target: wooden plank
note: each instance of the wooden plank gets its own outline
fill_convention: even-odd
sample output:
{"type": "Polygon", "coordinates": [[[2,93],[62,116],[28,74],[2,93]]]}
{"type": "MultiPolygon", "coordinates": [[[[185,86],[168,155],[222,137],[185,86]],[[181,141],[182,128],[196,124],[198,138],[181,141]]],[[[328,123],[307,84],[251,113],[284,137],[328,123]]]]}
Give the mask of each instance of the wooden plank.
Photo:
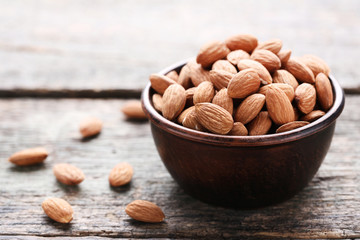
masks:
{"type": "Polygon", "coordinates": [[[29,89],[43,88],[52,90],[67,89],[73,90],[132,89],[143,89],[150,73],[157,72],[175,62],[196,55],[201,45],[210,40],[221,40],[230,35],[240,33],[253,33],[262,41],[272,38],[282,38],[285,48],[292,49],[295,55],[310,53],[316,54],[328,62],[334,75],[345,89],[360,91],[360,71],[355,60],[360,54],[360,3],[356,0],[349,0],[342,4],[335,0],[327,1],[293,1],[279,0],[273,3],[263,0],[254,2],[246,1],[240,4],[235,0],[227,1],[225,5],[222,1],[172,1],[158,0],[154,2],[141,0],[130,1],[97,0],[89,2],[69,2],[61,0],[47,1],[35,1],[6,0],[0,2],[0,88],[7,90],[16,88],[29,89]]]}
{"type": "Polygon", "coordinates": [[[235,210],[212,206],[194,199],[184,193],[171,178],[160,160],[152,139],[148,122],[127,122],[118,110],[125,101],[119,100],[42,100],[22,99],[0,100],[1,117],[0,122],[0,184],[0,236],[4,238],[28,236],[35,237],[87,236],[133,238],[206,238],[210,239],[243,237],[256,239],[265,238],[360,238],[360,215],[358,211],[360,207],[360,149],[358,145],[360,141],[360,111],[358,107],[360,96],[346,96],[346,108],[337,123],[336,131],[331,148],[317,175],[305,189],[292,199],[280,204],[260,209],[246,210],[235,210]],[[166,215],[166,221],[159,224],[143,224],[130,219],[124,212],[125,206],[134,199],[143,199],[155,202],[162,208],[166,215]],[[71,203],[75,212],[73,222],[68,225],[56,223],[46,217],[41,208],[41,202],[48,196],[62,197],[71,203]],[[9,155],[18,150],[39,145],[44,146],[50,150],[50,154],[44,165],[22,168],[15,167],[5,160],[9,155]],[[52,165],[60,162],[68,162],[76,165],[84,171],[87,179],[77,187],[66,187],[57,182],[52,173],[52,165]],[[134,178],[130,186],[119,188],[109,188],[107,177],[113,166],[120,161],[126,161],[132,164],[135,170],[134,178]],[[104,120],[104,130],[97,138],[85,142],[80,139],[77,129],[78,122],[86,116],[97,116],[104,120]]]}

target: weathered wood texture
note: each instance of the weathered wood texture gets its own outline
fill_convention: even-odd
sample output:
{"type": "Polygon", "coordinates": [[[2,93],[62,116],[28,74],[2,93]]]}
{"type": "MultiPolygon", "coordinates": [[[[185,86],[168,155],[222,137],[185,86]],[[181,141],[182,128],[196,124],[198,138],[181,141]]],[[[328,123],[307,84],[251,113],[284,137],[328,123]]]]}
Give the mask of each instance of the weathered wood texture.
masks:
{"type": "Polygon", "coordinates": [[[46,1],[30,0],[26,1],[14,0],[2,0],[0,4],[0,89],[12,89],[16,88],[29,89],[43,88],[56,90],[63,89],[81,90],[88,89],[100,90],[105,89],[140,89],[144,87],[150,73],[156,72],[173,63],[195,55],[203,43],[212,40],[221,40],[230,35],[240,33],[250,33],[258,36],[261,41],[273,38],[281,38],[285,44],[284,48],[292,49],[294,55],[313,53],[323,58],[331,66],[333,74],[340,82],[343,87],[360,92],[360,70],[356,60],[360,54],[360,2],[356,0],[288,1],[284,0],[270,1],[204,1],[166,1],[162,0],[152,1],[140,0],[130,1],[96,0],[66,1],[62,0],[46,1]]]}
{"type": "MultiPolygon", "coordinates": [[[[345,109],[337,124],[336,131],[331,148],[318,173],[309,186],[292,199],[274,206],[252,210],[231,210],[205,204],[186,195],[171,178],[160,160],[152,139],[148,122],[127,122],[118,110],[125,101],[119,100],[45,100],[17,99],[0,101],[1,116],[0,123],[0,183],[0,234],[3,238],[30,236],[85,236],[136,238],[202,238],[213,239],[230,237],[263,238],[353,238],[360,237],[360,158],[360,123],[359,96],[347,96],[345,109]],[[146,199],[157,203],[166,214],[166,221],[159,224],[144,224],[132,220],[124,213],[124,206],[135,199],[146,199]],[[53,222],[42,212],[41,203],[48,196],[62,197],[71,203],[75,211],[74,220],[68,225],[53,222]],[[45,146],[51,151],[46,163],[39,166],[20,168],[12,166],[6,159],[14,152],[21,149],[38,145],[45,146]],[[87,179],[77,187],[63,186],[56,181],[52,173],[52,165],[60,162],[68,162],[76,165],[84,171],[87,179]],[[108,182],[108,175],[113,166],[120,161],[126,161],[132,164],[135,170],[134,178],[130,186],[119,188],[110,188],[108,182]],[[104,122],[103,132],[96,138],[89,141],[81,141],[77,127],[80,120],[89,115],[100,117],[104,122]]],[[[23,239],[34,239],[29,237],[23,239]]]]}

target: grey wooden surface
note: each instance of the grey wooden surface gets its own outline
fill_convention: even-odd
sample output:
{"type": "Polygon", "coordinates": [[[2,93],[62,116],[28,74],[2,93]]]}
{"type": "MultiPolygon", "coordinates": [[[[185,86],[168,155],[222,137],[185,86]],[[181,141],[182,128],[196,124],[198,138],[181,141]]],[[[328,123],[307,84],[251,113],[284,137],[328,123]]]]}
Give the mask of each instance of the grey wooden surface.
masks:
{"type": "Polygon", "coordinates": [[[0,89],[35,89],[42,88],[55,90],[64,89],[80,90],[85,89],[97,90],[110,89],[140,89],[144,87],[150,73],[156,72],[173,63],[193,56],[197,53],[201,45],[210,40],[222,40],[231,35],[241,33],[252,33],[262,41],[272,38],[281,38],[284,43],[284,48],[292,49],[294,55],[313,53],[323,58],[330,66],[335,76],[344,88],[360,90],[360,70],[357,59],[360,54],[360,2],[356,0],[287,1],[283,0],[238,1],[234,0],[222,1],[191,1],[139,0],[131,1],[109,0],[78,1],[62,0],[47,1],[43,0],[1,0],[0,8],[0,89]]]}
{"type": "Polygon", "coordinates": [[[274,206],[252,210],[234,210],[211,206],[189,197],[179,188],[163,166],[153,142],[148,122],[128,122],[118,110],[125,101],[121,100],[79,100],[73,99],[51,100],[17,99],[0,101],[1,117],[0,134],[1,158],[0,173],[1,188],[0,203],[0,236],[92,236],[134,238],[204,238],[213,239],[229,237],[266,238],[351,238],[360,237],[360,163],[359,159],[360,125],[359,96],[347,96],[345,110],[337,123],[336,132],[329,152],[317,175],[303,191],[290,200],[274,206]],[[144,224],[133,221],[125,214],[124,207],[134,199],[146,199],[157,203],[164,210],[166,217],[165,222],[158,224],[144,224]],[[48,196],[62,197],[72,203],[75,213],[73,223],[66,225],[54,222],[46,217],[41,208],[41,202],[48,196]],[[5,160],[15,150],[39,145],[47,147],[51,152],[44,165],[22,168],[15,167],[5,160]],[[52,173],[52,166],[60,161],[74,164],[84,171],[87,179],[77,187],[69,187],[61,185],[56,181],[52,173]],[[121,161],[127,161],[134,166],[134,177],[130,186],[116,189],[109,186],[107,178],[112,166],[121,161]],[[100,117],[104,122],[103,132],[96,138],[86,142],[81,142],[77,129],[79,121],[88,115],[100,117]]]}

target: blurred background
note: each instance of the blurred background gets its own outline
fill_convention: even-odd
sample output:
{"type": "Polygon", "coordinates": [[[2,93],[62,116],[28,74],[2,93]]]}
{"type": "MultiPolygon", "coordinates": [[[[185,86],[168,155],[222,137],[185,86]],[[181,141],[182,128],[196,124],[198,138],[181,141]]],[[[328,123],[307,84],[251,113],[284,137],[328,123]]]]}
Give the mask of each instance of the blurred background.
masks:
{"type": "Polygon", "coordinates": [[[67,89],[142,89],[147,82],[149,74],[160,70],[175,62],[196,55],[201,45],[210,40],[223,40],[229,36],[240,33],[249,33],[258,37],[261,42],[275,37],[282,39],[284,44],[283,49],[291,49],[294,56],[310,53],[320,56],[330,65],[332,72],[338,79],[344,88],[360,87],[360,73],[356,59],[360,54],[360,1],[354,0],[291,1],[281,0],[239,1],[235,0],[199,1],[186,0],[180,1],[158,0],[151,1],[143,0],[81,0],[77,1],[63,0],[42,1],[38,0],[1,0],[0,5],[0,69],[1,89],[28,88],[67,89]]]}

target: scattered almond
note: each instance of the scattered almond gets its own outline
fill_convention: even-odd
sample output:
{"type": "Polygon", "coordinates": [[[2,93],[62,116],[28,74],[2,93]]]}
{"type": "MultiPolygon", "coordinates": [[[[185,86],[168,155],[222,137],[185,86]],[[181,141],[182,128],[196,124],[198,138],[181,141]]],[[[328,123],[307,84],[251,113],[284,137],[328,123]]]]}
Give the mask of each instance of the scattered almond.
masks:
{"type": "Polygon", "coordinates": [[[169,87],[168,87],[164,93],[163,98],[163,103],[162,112],[163,116],[169,120],[172,120],[176,118],[181,112],[185,106],[186,101],[186,97],[185,90],[181,85],[177,84],[174,84],[169,87]]]}
{"type": "Polygon", "coordinates": [[[195,91],[193,96],[193,100],[194,104],[200,103],[203,102],[211,102],[214,96],[215,92],[214,87],[212,83],[208,81],[205,81],[198,85],[198,86],[195,91]]]}
{"type": "Polygon", "coordinates": [[[49,198],[42,202],[42,207],[47,216],[56,221],[60,223],[69,223],[73,218],[73,210],[70,204],[66,201],[62,199],[58,198],[49,198]]]}
{"type": "Polygon", "coordinates": [[[151,202],[143,200],[135,200],[126,206],[125,210],[128,215],[135,220],[143,222],[156,223],[162,222],[164,220],[165,216],[162,210],[155,204],[151,202]]]}
{"type": "Polygon", "coordinates": [[[65,163],[60,163],[62,164],[56,164],[53,168],[53,172],[58,181],[64,184],[69,185],[75,185],[79,184],[84,180],[85,176],[83,172],[78,168],[73,165],[65,163]]]}
{"type": "Polygon", "coordinates": [[[127,162],[123,162],[118,164],[111,170],[111,171],[109,175],[109,182],[111,186],[115,187],[122,186],[127,184],[131,181],[133,174],[133,170],[132,166],[128,163],[127,162]]]}
{"type": "Polygon", "coordinates": [[[294,122],[290,122],[282,125],[276,130],[276,133],[280,133],[292,130],[306,125],[310,123],[306,121],[292,121],[294,122]]]}
{"type": "Polygon", "coordinates": [[[228,135],[239,136],[246,136],[248,135],[248,131],[246,127],[245,127],[243,123],[239,122],[235,122],[233,125],[233,127],[229,133],[228,134],[228,135]]]}
{"type": "Polygon", "coordinates": [[[147,118],[142,108],[142,105],[140,100],[129,100],[122,106],[121,110],[125,116],[129,119],[134,119],[143,120],[147,119],[147,118]]]}
{"type": "Polygon", "coordinates": [[[36,147],[38,148],[31,148],[23,150],[22,150],[11,155],[8,160],[12,163],[19,166],[26,166],[41,163],[47,158],[48,154],[47,150],[46,149],[41,147],[36,147]]]}
{"type": "Polygon", "coordinates": [[[333,104],[333,93],[332,89],[331,84],[327,76],[323,73],[319,73],[316,77],[315,84],[316,92],[318,100],[323,110],[328,111],[331,107],[333,104]]]}
{"type": "Polygon", "coordinates": [[[204,68],[210,67],[212,64],[218,60],[222,59],[227,56],[227,55],[230,51],[224,43],[217,41],[212,41],[202,46],[197,56],[196,61],[204,68]]]}
{"type": "Polygon", "coordinates": [[[305,114],[309,113],[314,109],[316,102],[316,91],[314,86],[308,83],[302,83],[296,88],[295,93],[295,101],[299,110],[303,113],[305,114]]]}
{"type": "Polygon", "coordinates": [[[259,113],[264,105],[265,101],[265,96],[262,94],[253,94],[244,99],[244,100],[236,110],[234,118],[236,122],[241,122],[244,124],[246,124],[255,118],[259,113]]]}
{"type": "Polygon", "coordinates": [[[89,117],[85,119],[80,123],[79,130],[83,138],[91,137],[97,135],[101,132],[103,124],[101,120],[97,118],[93,117],[89,117]]]}

